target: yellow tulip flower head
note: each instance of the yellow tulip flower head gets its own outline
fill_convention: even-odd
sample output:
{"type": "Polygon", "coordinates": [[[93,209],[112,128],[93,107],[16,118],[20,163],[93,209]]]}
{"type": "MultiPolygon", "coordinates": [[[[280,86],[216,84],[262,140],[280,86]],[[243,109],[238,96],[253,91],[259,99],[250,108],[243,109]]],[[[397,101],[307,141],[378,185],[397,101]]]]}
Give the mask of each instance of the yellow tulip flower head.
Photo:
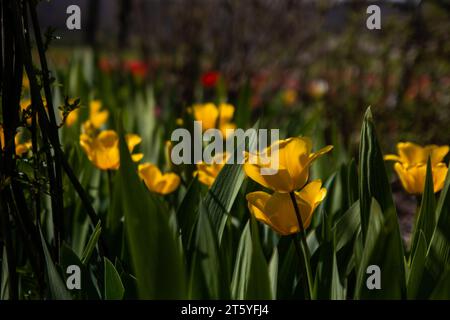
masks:
{"type": "Polygon", "coordinates": [[[101,110],[102,108],[102,102],[99,100],[94,100],[90,102],[90,109],[89,120],[96,129],[99,129],[105,124],[109,117],[109,111],[107,110],[101,110]]]}
{"type": "Polygon", "coordinates": [[[246,154],[246,161],[244,165],[244,170],[248,177],[267,188],[280,193],[288,193],[300,189],[307,183],[309,175],[309,169],[314,160],[326,153],[332,150],[333,146],[327,146],[316,152],[312,152],[312,143],[310,139],[306,137],[294,137],[284,140],[279,140],[266,149],[261,153],[254,155],[246,154]],[[267,168],[274,165],[272,161],[274,159],[272,153],[277,148],[278,156],[278,163],[274,166],[278,168],[275,174],[263,174],[263,169],[267,168]],[[252,158],[257,160],[253,162],[252,158]]]}
{"type": "Polygon", "coordinates": [[[413,166],[419,164],[426,164],[429,157],[431,158],[431,163],[433,166],[443,161],[444,157],[446,156],[449,151],[449,146],[428,145],[424,147],[411,142],[401,142],[397,144],[398,155],[389,154],[385,156],[385,160],[388,160],[400,162],[404,165],[409,166],[413,166]]]}
{"type": "Polygon", "coordinates": [[[65,125],[68,127],[70,127],[74,125],[78,119],[79,113],[79,109],[76,109],[72,111],[67,115],[65,122],[65,125]]]}
{"type": "Polygon", "coordinates": [[[21,157],[29,151],[32,147],[31,139],[23,140],[22,134],[23,133],[19,132],[15,135],[15,152],[17,156],[21,157]]]}
{"type": "Polygon", "coordinates": [[[215,156],[211,164],[209,164],[202,162],[197,164],[197,169],[194,173],[194,176],[198,176],[198,180],[203,184],[209,187],[211,187],[222,169],[225,165],[230,155],[227,153],[222,153],[224,154],[219,154],[215,156]]]}
{"type": "MultiPolygon", "coordinates": [[[[89,160],[98,168],[102,170],[117,170],[120,165],[119,138],[116,132],[112,130],[106,130],[99,133],[97,136],[93,137],[84,133],[80,135],[80,145],[88,157],[89,160]]],[[[141,138],[139,136],[132,134],[127,134],[125,138],[130,152],[132,152],[135,146],[141,142],[141,138]]],[[[142,159],[143,155],[141,154],[132,154],[132,159],[137,162],[142,159]]]]}
{"type": "Polygon", "coordinates": [[[233,123],[231,121],[233,117],[235,109],[231,104],[221,103],[218,107],[212,103],[207,103],[203,104],[197,104],[193,106],[193,113],[195,121],[202,121],[202,130],[204,131],[218,127],[222,134],[225,138],[230,135],[234,131],[230,131],[236,129],[236,125],[233,123]],[[227,133],[227,128],[229,130],[227,133]]]}
{"type": "Polygon", "coordinates": [[[396,161],[394,168],[404,188],[408,193],[418,195],[423,193],[425,185],[426,175],[426,170],[428,158],[430,158],[432,169],[434,193],[442,190],[448,170],[447,165],[443,162],[442,162],[449,151],[449,146],[428,145],[424,147],[418,145],[410,142],[402,142],[397,144],[398,155],[386,155],[383,159],[390,161],[396,161]]]}
{"type": "Polygon", "coordinates": [[[158,167],[153,164],[149,163],[139,164],[138,169],[139,175],[144,182],[147,187],[150,191],[158,193],[164,195],[171,193],[179,187],[180,183],[180,178],[177,174],[173,173],[168,173],[162,174],[158,167]]]}
{"type": "MultiPolygon", "coordinates": [[[[300,230],[294,207],[289,194],[276,192],[271,195],[265,192],[260,191],[247,194],[248,206],[250,211],[256,219],[264,223],[281,235],[288,235],[298,233],[300,230]]],[[[301,218],[305,229],[309,227],[314,212],[318,205],[322,202],[325,197],[327,192],[325,188],[322,188],[322,184],[320,180],[315,180],[306,185],[301,191],[295,193],[295,197],[300,213],[301,218]]]]}
{"type": "MultiPolygon", "coordinates": [[[[15,148],[15,154],[20,157],[24,155],[26,153],[32,148],[32,144],[30,139],[24,141],[21,132],[17,132],[14,138],[15,148]]],[[[0,125],[0,138],[1,148],[4,149],[5,147],[5,141],[4,130],[2,125],[0,125]]]]}
{"type": "MultiPolygon", "coordinates": [[[[413,194],[419,195],[423,193],[425,187],[426,173],[427,164],[418,164],[407,166],[399,162],[394,164],[394,168],[404,188],[408,193],[413,194]]],[[[436,164],[432,166],[433,186],[435,193],[441,190],[444,186],[445,179],[448,171],[447,165],[441,162],[436,164]]]]}

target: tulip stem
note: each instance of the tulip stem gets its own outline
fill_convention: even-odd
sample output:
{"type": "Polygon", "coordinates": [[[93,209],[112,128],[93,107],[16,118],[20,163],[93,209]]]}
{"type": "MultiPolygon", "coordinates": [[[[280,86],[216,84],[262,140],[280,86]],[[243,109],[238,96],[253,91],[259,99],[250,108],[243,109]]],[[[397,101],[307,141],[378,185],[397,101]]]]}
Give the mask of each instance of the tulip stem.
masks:
{"type": "Polygon", "coordinates": [[[112,203],[113,195],[113,191],[112,174],[112,170],[107,170],[108,186],[109,195],[110,199],[110,204],[112,203]]]}
{"type": "MultiPolygon", "coordinates": [[[[313,288],[312,273],[310,261],[310,254],[308,246],[306,240],[306,235],[303,222],[301,217],[300,212],[298,205],[296,201],[295,194],[294,192],[290,192],[290,197],[293,204],[296,216],[300,229],[301,246],[306,272],[309,298],[312,299],[313,295],[312,288],[313,288]]],[[[295,235],[293,239],[295,244],[298,249],[298,245],[295,235]]]]}

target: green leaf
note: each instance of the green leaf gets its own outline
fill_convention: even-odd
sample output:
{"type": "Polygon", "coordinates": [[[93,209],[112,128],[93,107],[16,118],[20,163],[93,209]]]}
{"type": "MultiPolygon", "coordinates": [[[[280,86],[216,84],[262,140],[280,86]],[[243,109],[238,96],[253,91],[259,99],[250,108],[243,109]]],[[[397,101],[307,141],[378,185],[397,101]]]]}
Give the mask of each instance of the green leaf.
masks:
{"type": "MultiPolygon", "coordinates": [[[[76,265],[80,267],[81,275],[81,290],[72,291],[72,293],[75,293],[76,297],[83,299],[96,300],[100,299],[99,293],[96,289],[92,281],[92,276],[91,278],[89,267],[83,264],[79,258],[73,250],[64,243],[61,247],[61,265],[64,271],[71,265],[76,265]]],[[[63,274],[65,280],[67,281],[69,274],[63,274]]]]}
{"type": "Polygon", "coordinates": [[[111,261],[104,257],[104,296],[105,300],[122,300],[125,290],[121,280],[120,276],[111,261]]]}
{"type": "Polygon", "coordinates": [[[282,261],[278,276],[277,293],[277,299],[291,299],[293,296],[299,280],[298,281],[297,275],[299,271],[301,266],[299,258],[295,250],[294,242],[289,241],[289,245],[286,253],[282,261]]]}
{"type": "Polygon", "coordinates": [[[121,128],[120,133],[120,158],[121,164],[118,173],[119,177],[116,182],[122,186],[120,194],[115,195],[122,197],[126,235],[133,267],[137,278],[139,297],[146,299],[178,299],[186,297],[185,271],[178,242],[176,241],[174,232],[169,223],[168,211],[158,197],[147,190],[137,175],[137,169],[132,161],[121,128]]]}
{"type": "Polygon", "coordinates": [[[184,248],[188,248],[191,236],[194,229],[195,223],[198,217],[198,202],[199,204],[201,186],[197,178],[194,178],[188,187],[187,191],[177,210],[176,214],[179,227],[181,231],[181,235],[184,248]]]}
{"type": "Polygon", "coordinates": [[[256,223],[253,218],[246,225],[244,229],[239,242],[236,261],[231,286],[232,295],[233,299],[272,299],[271,289],[271,285],[268,272],[268,266],[260,246],[256,223]]]}
{"type": "Polygon", "coordinates": [[[99,238],[102,230],[101,225],[101,221],[98,221],[98,222],[86,246],[83,251],[81,258],[81,263],[82,261],[83,265],[87,265],[97,244],[99,238]]]}
{"type": "Polygon", "coordinates": [[[394,205],[391,193],[391,189],[386,172],[382,152],[378,143],[370,107],[366,111],[362,127],[359,154],[360,167],[359,178],[361,218],[361,224],[363,239],[364,241],[366,237],[372,199],[374,197],[381,207],[381,211],[385,214],[392,211],[390,209],[394,208],[394,205]]]}
{"type": "Polygon", "coordinates": [[[49,282],[49,286],[51,299],[58,300],[71,300],[71,296],[66,287],[64,282],[59,274],[50,254],[40,228],[39,227],[40,236],[45,258],[46,269],[47,277],[49,282]]]}
{"type": "Polygon", "coordinates": [[[422,198],[420,209],[416,218],[416,220],[411,250],[411,255],[415,257],[415,251],[417,244],[419,240],[419,235],[422,231],[427,244],[431,243],[431,238],[435,228],[436,222],[435,217],[436,201],[434,193],[434,189],[432,172],[431,161],[429,157],[427,164],[425,187],[422,198]]]}
{"type": "Polygon", "coordinates": [[[355,160],[353,159],[349,162],[348,169],[348,175],[347,179],[348,191],[348,200],[350,205],[355,203],[359,198],[358,192],[359,188],[358,183],[358,171],[355,160]]]}
{"type": "MultiPolygon", "coordinates": [[[[229,164],[227,163],[220,172],[214,183],[210,189],[205,199],[205,203],[213,228],[218,234],[219,243],[220,243],[228,216],[231,209],[238,194],[240,188],[245,177],[242,164],[229,164]]],[[[258,122],[252,127],[253,131],[249,134],[248,143],[250,149],[255,147],[256,145],[258,122]]],[[[241,150],[245,143],[243,140],[236,149],[241,150]]],[[[236,150],[230,158],[231,160],[235,156],[236,150]]]]}
{"type": "Polygon", "coordinates": [[[193,249],[193,255],[192,259],[190,289],[194,298],[199,299],[221,299],[228,298],[227,288],[227,284],[222,282],[224,278],[220,258],[217,237],[211,226],[210,222],[203,203],[200,204],[199,217],[195,234],[195,246],[193,249]]]}
{"type": "Polygon", "coordinates": [[[330,298],[333,300],[345,300],[346,298],[346,290],[345,286],[341,284],[340,277],[337,262],[336,251],[332,251],[333,258],[332,271],[331,290],[331,294],[330,298]]]}
{"type": "Polygon", "coordinates": [[[407,295],[408,299],[413,299],[417,298],[418,292],[420,288],[420,284],[423,277],[423,273],[425,266],[426,257],[427,249],[427,243],[423,231],[419,230],[418,232],[416,249],[413,256],[411,264],[411,269],[409,273],[407,287],[407,295]]]}
{"type": "Polygon", "coordinates": [[[279,257],[277,248],[275,247],[273,251],[272,257],[271,257],[268,268],[270,281],[271,284],[272,294],[273,299],[276,299],[277,295],[278,272],[279,261],[279,257]]]}
{"type": "Polygon", "coordinates": [[[336,223],[332,230],[333,234],[334,234],[335,250],[337,252],[350,242],[354,237],[357,231],[360,226],[360,210],[359,201],[356,201],[347,211],[336,223]]]}
{"type": "Polygon", "coordinates": [[[440,278],[437,285],[433,291],[430,297],[430,299],[435,300],[450,300],[450,268],[447,268],[440,278]]]}
{"type": "Polygon", "coordinates": [[[323,300],[324,299],[330,299],[331,293],[331,288],[333,273],[333,249],[331,241],[326,241],[321,244],[319,249],[319,253],[318,262],[316,269],[314,283],[314,295],[315,299],[323,300]]]}
{"type": "Polygon", "coordinates": [[[422,284],[420,292],[420,298],[428,297],[436,287],[440,286],[440,282],[442,275],[450,270],[450,238],[449,234],[450,226],[450,170],[447,174],[446,181],[438,202],[436,212],[436,216],[438,220],[428,249],[425,267],[424,276],[425,279],[422,284]]]}
{"type": "Polygon", "coordinates": [[[404,258],[402,248],[398,248],[398,240],[394,229],[398,227],[396,217],[394,214],[383,214],[380,206],[374,198],[371,206],[370,217],[367,235],[360,263],[358,263],[359,268],[357,274],[357,280],[355,294],[355,299],[403,299],[406,295],[406,282],[404,270],[404,258]],[[381,290],[369,290],[366,285],[366,280],[368,276],[366,272],[369,265],[375,265],[379,267],[381,272],[381,290]]]}

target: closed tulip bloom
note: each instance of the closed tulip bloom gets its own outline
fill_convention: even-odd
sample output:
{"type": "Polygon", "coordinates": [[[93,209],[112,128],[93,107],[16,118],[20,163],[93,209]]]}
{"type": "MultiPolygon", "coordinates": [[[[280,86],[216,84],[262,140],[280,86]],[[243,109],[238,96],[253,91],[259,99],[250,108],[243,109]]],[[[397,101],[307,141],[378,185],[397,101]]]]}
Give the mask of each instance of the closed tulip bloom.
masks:
{"type": "Polygon", "coordinates": [[[149,163],[139,164],[138,169],[139,175],[144,182],[146,186],[150,191],[164,195],[171,193],[179,187],[180,183],[180,178],[177,174],[173,173],[161,173],[158,167],[153,164],[149,163]]]}
{"type": "Polygon", "coordinates": [[[65,121],[65,125],[68,127],[70,127],[74,125],[77,122],[79,114],[79,109],[74,109],[76,110],[72,110],[67,116],[65,121]]]}
{"type": "MultiPolygon", "coordinates": [[[[418,195],[423,193],[425,186],[427,164],[405,165],[397,161],[394,166],[395,171],[399,177],[403,187],[408,193],[418,195]]],[[[448,169],[446,164],[441,162],[436,164],[432,166],[433,186],[435,193],[443,189],[445,180],[447,175],[448,169]]]]}
{"type": "Polygon", "coordinates": [[[312,143],[310,139],[305,137],[294,137],[284,140],[280,140],[276,142],[259,154],[253,155],[246,154],[246,161],[244,165],[244,170],[248,177],[265,187],[281,193],[287,193],[298,190],[304,186],[308,180],[309,174],[309,169],[314,160],[333,149],[333,146],[327,146],[316,152],[312,152],[312,143]],[[278,167],[276,173],[272,175],[263,174],[262,169],[272,167],[278,167]],[[272,154],[274,147],[278,148],[278,166],[273,155],[272,154]],[[252,162],[252,157],[257,160],[252,162]]]}
{"type": "MultiPolygon", "coordinates": [[[[298,233],[300,230],[294,207],[289,194],[276,192],[271,195],[265,192],[259,191],[257,192],[249,193],[246,197],[249,209],[256,219],[266,224],[281,235],[288,235],[298,233]]],[[[306,185],[301,191],[295,193],[295,197],[300,213],[301,218],[305,229],[309,227],[314,212],[318,205],[322,202],[325,197],[327,192],[325,188],[321,188],[322,184],[320,180],[315,180],[306,185]]]]}
{"type": "Polygon", "coordinates": [[[430,158],[433,178],[433,188],[435,193],[442,190],[448,170],[447,165],[443,162],[442,162],[449,151],[449,146],[428,145],[424,147],[411,142],[401,142],[397,144],[398,155],[389,154],[384,157],[385,160],[392,161],[396,161],[394,168],[404,188],[408,193],[418,195],[423,193],[425,185],[426,175],[426,170],[428,158],[430,158]]]}
{"type": "MultiPolygon", "coordinates": [[[[102,170],[117,170],[120,165],[119,138],[116,132],[112,130],[107,130],[100,132],[97,136],[93,137],[86,134],[80,134],[80,145],[88,157],[89,160],[98,168],[102,170]]],[[[132,134],[128,134],[125,138],[130,152],[132,152],[135,146],[141,142],[141,138],[139,136],[132,134]]],[[[133,154],[132,157],[133,161],[139,161],[144,156],[141,154],[133,154]]]]}

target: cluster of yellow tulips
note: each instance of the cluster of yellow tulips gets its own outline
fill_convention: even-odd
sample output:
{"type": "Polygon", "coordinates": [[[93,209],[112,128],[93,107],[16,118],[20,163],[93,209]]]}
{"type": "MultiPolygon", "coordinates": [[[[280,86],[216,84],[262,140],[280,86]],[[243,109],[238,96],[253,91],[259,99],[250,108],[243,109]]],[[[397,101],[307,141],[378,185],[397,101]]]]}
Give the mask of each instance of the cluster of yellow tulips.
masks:
{"type": "MultiPolygon", "coordinates": [[[[90,161],[98,168],[102,170],[117,170],[120,166],[119,137],[117,133],[113,130],[102,130],[109,117],[109,112],[106,110],[102,110],[102,103],[97,100],[90,102],[89,119],[82,124],[82,133],[80,136],[80,144],[90,161]]],[[[139,175],[149,190],[161,194],[167,194],[172,192],[177,189],[180,183],[180,179],[176,174],[172,173],[162,174],[158,167],[150,163],[144,163],[138,165],[138,171],[139,175]]],[[[129,151],[134,162],[139,162],[145,156],[141,153],[132,153],[135,148],[142,140],[140,136],[135,134],[127,134],[125,138],[129,151]]]]}
{"type": "MultiPolygon", "coordinates": [[[[273,175],[261,175],[261,169],[268,168],[270,164],[264,164],[259,160],[255,163],[249,161],[249,156],[247,152],[244,170],[247,176],[264,187],[273,191],[272,195],[264,191],[251,192],[246,196],[249,209],[256,219],[266,224],[281,235],[295,234],[301,231],[295,211],[294,198],[305,230],[310,225],[313,214],[318,205],[324,200],[327,192],[320,179],[308,183],[310,166],[319,157],[332,150],[333,146],[327,146],[316,152],[312,152],[312,141],[305,137],[295,137],[284,140],[279,140],[260,153],[250,155],[260,159],[269,159],[275,145],[279,153],[279,170],[273,175]]],[[[424,188],[426,172],[426,163],[429,156],[431,160],[435,193],[442,189],[448,169],[443,160],[449,150],[448,146],[430,145],[423,147],[410,142],[397,144],[399,155],[386,155],[385,160],[395,161],[394,167],[405,190],[413,194],[421,194],[424,188]]],[[[90,103],[89,119],[82,124],[82,133],[79,138],[81,146],[91,162],[100,170],[117,170],[120,166],[119,143],[118,134],[112,130],[102,130],[109,117],[109,111],[103,110],[101,101],[95,100],[90,103]]],[[[232,121],[235,109],[232,105],[223,103],[217,106],[213,103],[195,104],[189,111],[196,121],[202,121],[203,131],[214,128],[220,129],[224,135],[236,126],[232,121]]],[[[163,173],[156,165],[147,162],[138,165],[138,174],[150,191],[165,195],[174,192],[179,186],[182,179],[175,173],[163,173]]],[[[211,187],[225,164],[230,154],[224,153],[216,155],[216,159],[212,164],[198,163],[194,175],[206,186],[211,187]]],[[[130,154],[142,140],[137,134],[127,134],[125,138],[130,154]]],[[[142,153],[131,154],[133,161],[138,162],[144,157],[142,153]]],[[[71,118],[67,117],[68,125],[77,120],[79,114],[75,114],[71,118]]],[[[26,145],[17,144],[18,153],[24,152],[26,145]]]]}

